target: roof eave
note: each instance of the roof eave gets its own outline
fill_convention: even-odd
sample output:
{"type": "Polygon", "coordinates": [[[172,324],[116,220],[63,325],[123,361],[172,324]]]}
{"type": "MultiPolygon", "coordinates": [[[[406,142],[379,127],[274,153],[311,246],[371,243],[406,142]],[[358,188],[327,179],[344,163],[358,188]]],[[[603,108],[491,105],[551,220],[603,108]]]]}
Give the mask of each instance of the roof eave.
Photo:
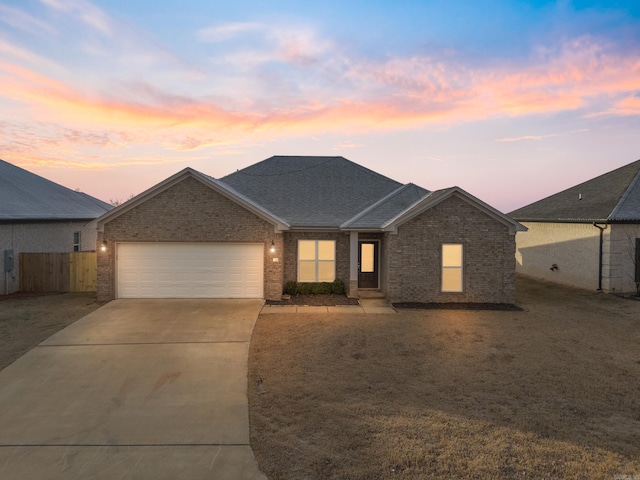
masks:
{"type": "Polygon", "coordinates": [[[293,225],[288,228],[289,231],[294,231],[298,232],[307,231],[311,232],[324,231],[330,231],[335,232],[343,230],[338,226],[307,226],[301,225],[297,226],[293,225]]]}
{"type": "Polygon", "coordinates": [[[443,191],[432,192],[428,195],[419,200],[397,216],[382,226],[385,231],[396,232],[398,227],[427,210],[439,204],[454,195],[458,195],[459,197],[475,206],[491,217],[509,227],[509,234],[514,235],[519,231],[527,231],[528,229],[517,221],[487,204],[459,187],[455,186],[443,191]],[[440,196],[435,194],[443,192],[440,196]]]}
{"type": "Polygon", "coordinates": [[[94,217],[70,217],[66,216],[54,217],[53,216],[47,217],[43,217],[40,216],[36,217],[0,217],[0,224],[30,223],[45,222],[86,222],[90,223],[97,219],[94,217]]]}
{"type": "Polygon", "coordinates": [[[581,224],[604,223],[612,223],[611,220],[603,218],[583,219],[558,219],[536,218],[527,218],[517,217],[515,218],[518,222],[533,223],[562,223],[581,224]]]}
{"type": "Polygon", "coordinates": [[[219,193],[244,207],[253,213],[274,225],[276,231],[285,230],[289,230],[289,225],[283,220],[277,217],[258,205],[230,190],[224,183],[208,177],[189,167],[188,167],[143,192],[101,216],[95,220],[95,226],[102,231],[105,224],[136,207],[160,193],[175,185],[186,178],[191,177],[215,190],[219,193]]]}

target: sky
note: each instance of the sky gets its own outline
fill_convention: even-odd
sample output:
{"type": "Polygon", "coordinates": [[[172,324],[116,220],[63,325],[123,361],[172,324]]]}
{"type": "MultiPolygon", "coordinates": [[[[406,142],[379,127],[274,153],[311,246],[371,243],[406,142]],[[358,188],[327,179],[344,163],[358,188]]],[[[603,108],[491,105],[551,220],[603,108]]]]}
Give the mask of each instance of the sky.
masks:
{"type": "Polygon", "coordinates": [[[310,1],[208,0],[155,1],[105,0],[0,0],[0,158],[61,184],[105,200],[125,201],[188,166],[217,178],[275,155],[339,155],[401,182],[412,182],[430,190],[458,186],[505,213],[614,169],[640,159],[640,5],[639,1],[339,0],[310,1]]]}

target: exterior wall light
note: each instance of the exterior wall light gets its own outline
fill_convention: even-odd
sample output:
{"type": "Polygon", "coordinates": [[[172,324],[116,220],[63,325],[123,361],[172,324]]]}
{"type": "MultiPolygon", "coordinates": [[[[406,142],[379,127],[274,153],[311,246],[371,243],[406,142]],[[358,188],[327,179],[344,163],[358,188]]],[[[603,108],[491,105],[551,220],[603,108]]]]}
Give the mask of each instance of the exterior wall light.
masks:
{"type": "Polygon", "coordinates": [[[270,253],[274,254],[276,250],[273,239],[271,245],[270,249],[270,253]]]}
{"type": "Polygon", "coordinates": [[[101,252],[106,252],[107,250],[107,243],[105,239],[102,244],[100,248],[101,252]]]}

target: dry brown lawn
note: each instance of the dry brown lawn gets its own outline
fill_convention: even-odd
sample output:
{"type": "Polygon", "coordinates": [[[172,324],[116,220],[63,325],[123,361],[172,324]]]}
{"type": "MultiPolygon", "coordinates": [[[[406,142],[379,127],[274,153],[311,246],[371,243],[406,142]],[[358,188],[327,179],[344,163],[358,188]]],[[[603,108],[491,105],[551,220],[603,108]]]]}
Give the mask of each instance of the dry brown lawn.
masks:
{"type": "Polygon", "coordinates": [[[51,295],[0,297],[0,371],[41,342],[58,331],[105,304],[96,302],[95,294],[77,293],[51,295]]]}
{"type": "Polygon", "coordinates": [[[523,312],[434,310],[420,311],[402,310],[398,315],[263,315],[258,319],[252,340],[249,363],[249,389],[251,444],[261,469],[272,479],[614,479],[616,475],[640,475],[640,302],[598,293],[559,287],[518,278],[518,302],[523,312]]]}

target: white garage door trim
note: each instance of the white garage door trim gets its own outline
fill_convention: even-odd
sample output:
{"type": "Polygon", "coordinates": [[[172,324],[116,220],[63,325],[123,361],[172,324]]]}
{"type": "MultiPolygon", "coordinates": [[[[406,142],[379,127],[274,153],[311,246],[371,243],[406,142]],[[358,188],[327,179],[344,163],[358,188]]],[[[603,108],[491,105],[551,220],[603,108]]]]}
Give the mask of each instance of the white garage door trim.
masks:
{"type": "Polygon", "coordinates": [[[116,284],[118,298],[263,298],[264,252],[264,244],[211,243],[118,243],[116,247],[116,284]]]}

